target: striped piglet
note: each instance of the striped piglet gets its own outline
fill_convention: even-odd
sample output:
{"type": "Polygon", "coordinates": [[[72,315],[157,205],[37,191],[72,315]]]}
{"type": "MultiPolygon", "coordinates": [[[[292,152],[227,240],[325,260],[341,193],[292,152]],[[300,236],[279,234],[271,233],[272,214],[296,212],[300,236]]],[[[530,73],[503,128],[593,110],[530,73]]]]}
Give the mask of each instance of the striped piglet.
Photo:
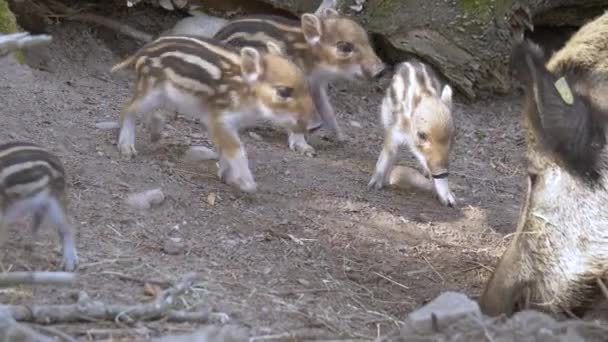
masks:
{"type": "Polygon", "coordinates": [[[35,238],[42,221],[46,218],[58,226],[58,231],[63,247],[63,257],[62,268],[66,271],[74,271],[78,265],[78,260],[73,231],[66,213],[67,199],[65,188],[65,171],[58,157],[43,147],[27,142],[11,142],[0,145],[0,233],[6,234],[6,226],[21,220],[27,215],[32,214],[33,218],[32,230],[35,238]]]}

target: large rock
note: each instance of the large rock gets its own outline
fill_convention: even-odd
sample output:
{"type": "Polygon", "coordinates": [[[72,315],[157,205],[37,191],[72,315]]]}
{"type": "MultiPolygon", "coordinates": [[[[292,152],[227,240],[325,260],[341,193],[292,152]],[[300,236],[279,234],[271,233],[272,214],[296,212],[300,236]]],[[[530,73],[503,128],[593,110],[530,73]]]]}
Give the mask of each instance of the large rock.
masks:
{"type": "Polygon", "coordinates": [[[403,328],[379,339],[379,341],[394,342],[429,342],[433,341],[460,342],[494,341],[499,342],[562,342],[605,341],[608,335],[608,328],[594,323],[577,320],[570,320],[559,322],[547,315],[536,311],[522,311],[509,318],[493,318],[485,316],[480,312],[477,302],[473,301],[463,294],[455,292],[447,292],[440,295],[426,305],[408,315],[403,328]]]}
{"type": "MultiPolygon", "coordinates": [[[[512,23],[519,8],[524,7],[532,15],[534,21],[544,25],[581,25],[583,21],[602,13],[608,2],[604,0],[453,0],[430,1],[425,0],[337,0],[338,6],[341,12],[355,19],[371,32],[380,36],[385,54],[391,62],[398,62],[410,56],[416,56],[436,67],[450,82],[460,92],[472,100],[481,92],[504,93],[511,89],[511,81],[509,67],[512,33],[512,23]],[[363,2],[363,7],[357,6],[363,2]]],[[[259,0],[299,15],[304,12],[312,12],[322,2],[318,0],[259,0]]]]}

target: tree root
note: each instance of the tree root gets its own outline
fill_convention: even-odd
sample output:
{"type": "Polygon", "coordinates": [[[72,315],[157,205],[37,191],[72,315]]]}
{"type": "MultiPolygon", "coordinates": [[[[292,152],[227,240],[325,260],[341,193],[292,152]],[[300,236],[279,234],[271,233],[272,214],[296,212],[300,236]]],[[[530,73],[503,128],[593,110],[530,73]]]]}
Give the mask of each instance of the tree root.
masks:
{"type": "Polygon", "coordinates": [[[96,24],[113,30],[117,32],[146,43],[147,43],[153,40],[154,36],[152,35],[136,29],[120,22],[97,15],[88,13],[76,13],[78,14],[70,15],[65,17],[66,20],[77,21],[96,24]]]}
{"type": "Polygon", "coordinates": [[[78,9],[72,8],[59,1],[53,0],[47,0],[42,3],[37,4],[38,11],[40,16],[45,18],[48,20],[52,18],[95,24],[112,30],[142,42],[147,43],[153,40],[155,36],[139,30],[115,20],[91,13],[84,13],[85,8],[91,8],[90,5],[78,9]]]}

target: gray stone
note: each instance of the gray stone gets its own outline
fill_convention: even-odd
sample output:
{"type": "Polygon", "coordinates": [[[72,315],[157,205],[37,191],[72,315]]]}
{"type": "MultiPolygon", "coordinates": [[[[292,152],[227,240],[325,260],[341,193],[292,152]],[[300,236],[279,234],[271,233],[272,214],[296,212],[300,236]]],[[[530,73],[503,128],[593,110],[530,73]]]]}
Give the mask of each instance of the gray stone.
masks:
{"type": "Polygon", "coordinates": [[[219,160],[219,154],[211,149],[204,146],[191,146],[185,154],[184,159],[188,161],[196,161],[215,160],[219,160]]]}
{"type": "Polygon", "coordinates": [[[143,192],[131,194],[126,198],[125,202],[130,206],[137,209],[149,209],[154,206],[158,205],[163,202],[165,198],[164,194],[161,189],[152,189],[143,192]]]}
{"type": "Polygon", "coordinates": [[[478,304],[463,294],[455,292],[445,292],[423,307],[411,313],[408,317],[408,321],[418,333],[432,332],[434,330],[433,315],[437,318],[437,323],[438,327],[449,325],[464,318],[471,316],[481,319],[482,315],[478,304]]]}
{"type": "Polygon", "coordinates": [[[184,251],[185,247],[185,246],[181,238],[171,237],[169,237],[164,241],[163,246],[163,251],[168,254],[171,255],[176,255],[180,254],[184,251]]]}
{"type": "Polygon", "coordinates": [[[115,129],[120,127],[119,123],[116,121],[106,121],[102,122],[99,122],[95,124],[96,128],[99,129],[104,130],[115,129]]]}
{"type": "Polygon", "coordinates": [[[199,11],[190,11],[192,16],[184,18],[177,22],[173,28],[163,34],[164,35],[179,35],[183,34],[200,36],[205,37],[212,37],[227,21],[226,19],[215,17],[199,11]]]}

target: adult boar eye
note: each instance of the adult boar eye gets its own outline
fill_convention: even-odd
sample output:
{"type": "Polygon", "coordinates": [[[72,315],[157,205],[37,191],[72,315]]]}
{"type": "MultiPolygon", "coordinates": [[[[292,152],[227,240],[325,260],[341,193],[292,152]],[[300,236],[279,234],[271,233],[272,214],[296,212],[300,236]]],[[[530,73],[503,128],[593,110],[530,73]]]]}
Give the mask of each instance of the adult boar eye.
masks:
{"type": "Polygon", "coordinates": [[[351,53],[354,51],[354,46],[352,43],[348,42],[341,41],[336,44],[339,51],[346,54],[351,53]]]}
{"type": "Polygon", "coordinates": [[[280,86],[275,88],[278,96],[285,99],[288,98],[292,97],[293,92],[293,88],[289,87],[280,86]]]}

